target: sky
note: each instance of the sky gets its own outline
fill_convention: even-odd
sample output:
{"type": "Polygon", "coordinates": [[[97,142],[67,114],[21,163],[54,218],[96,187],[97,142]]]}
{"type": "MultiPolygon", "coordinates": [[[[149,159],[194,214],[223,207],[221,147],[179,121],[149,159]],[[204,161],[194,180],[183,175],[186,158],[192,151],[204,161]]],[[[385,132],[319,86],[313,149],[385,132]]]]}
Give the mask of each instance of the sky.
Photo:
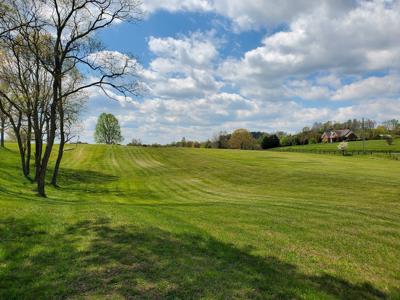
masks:
{"type": "Polygon", "coordinates": [[[97,37],[101,40],[108,50],[133,55],[139,65],[137,77],[144,88],[139,96],[124,98],[110,99],[99,90],[93,89],[89,92],[87,106],[82,116],[83,129],[80,135],[81,141],[92,142],[97,118],[103,112],[112,113],[119,119],[126,144],[134,137],[145,143],[167,143],[185,138],[198,141],[207,140],[220,131],[232,131],[239,128],[245,128],[252,131],[285,131],[291,133],[317,122],[324,122],[329,120],[342,121],[355,118],[370,118],[379,122],[393,118],[400,119],[400,1],[382,0],[279,0],[142,0],[143,20],[137,23],[119,23],[98,33],[97,37]]]}

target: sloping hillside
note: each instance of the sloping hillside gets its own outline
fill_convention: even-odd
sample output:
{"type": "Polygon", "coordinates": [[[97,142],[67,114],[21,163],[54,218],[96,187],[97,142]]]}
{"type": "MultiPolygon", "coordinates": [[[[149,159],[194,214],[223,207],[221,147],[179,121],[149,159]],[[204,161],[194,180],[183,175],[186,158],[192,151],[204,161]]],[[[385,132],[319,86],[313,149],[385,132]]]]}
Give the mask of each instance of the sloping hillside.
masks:
{"type": "MultiPolygon", "coordinates": [[[[394,139],[394,140],[392,145],[388,145],[385,140],[369,140],[365,141],[365,150],[368,151],[380,152],[381,151],[385,152],[389,151],[396,152],[400,152],[400,138],[394,139]]],[[[319,150],[334,151],[338,150],[339,143],[321,143],[319,144],[300,145],[285,147],[277,148],[277,150],[293,150],[312,151],[319,150]]],[[[349,144],[348,151],[363,151],[364,147],[362,141],[351,141],[347,143],[349,144]]]]}
{"type": "Polygon", "coordinates": [[[43,298],[141,298],[152,299],[175,298],[185,299],[192,298],[303,298],[326,299],[344,298],[365,299],[399,297],[400,243],[400,162],[371,157],[329,157],[311,154],[175,148],[143,148],[87,145],[69,146],[63,165],[59,189],[48,188],[49,199],[35,197],[34,185],[20,176],[17,155],[12,144],[7,146],[12,150],[0,150],[0,299],[43,298]]]}

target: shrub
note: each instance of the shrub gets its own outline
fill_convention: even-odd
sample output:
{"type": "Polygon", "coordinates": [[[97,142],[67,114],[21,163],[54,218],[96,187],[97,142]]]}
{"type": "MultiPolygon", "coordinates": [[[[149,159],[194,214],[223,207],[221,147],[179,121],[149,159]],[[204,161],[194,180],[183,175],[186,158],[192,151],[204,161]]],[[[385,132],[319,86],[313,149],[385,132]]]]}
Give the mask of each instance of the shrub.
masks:
{"type": "Polygon", "coordinates": [[[389,146],[393,145],[393,137],[391,135],[387,135],[383,138],[387,141],[386,142],[389,146]]]}

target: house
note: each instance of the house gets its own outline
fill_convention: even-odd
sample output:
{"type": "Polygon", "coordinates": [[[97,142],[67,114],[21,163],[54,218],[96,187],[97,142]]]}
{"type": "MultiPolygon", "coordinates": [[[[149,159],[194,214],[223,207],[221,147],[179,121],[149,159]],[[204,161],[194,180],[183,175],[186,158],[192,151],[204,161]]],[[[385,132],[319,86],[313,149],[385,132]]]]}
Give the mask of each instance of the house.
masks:
{"type": "Polygon", "coordinates": [[[323,142],[328,143],[344,141],[349,141],[358,139],[354,132],[349,129],[345,129],[343,130],[336,130],[326,131],[322,134],[321,138],[323,142]]]}

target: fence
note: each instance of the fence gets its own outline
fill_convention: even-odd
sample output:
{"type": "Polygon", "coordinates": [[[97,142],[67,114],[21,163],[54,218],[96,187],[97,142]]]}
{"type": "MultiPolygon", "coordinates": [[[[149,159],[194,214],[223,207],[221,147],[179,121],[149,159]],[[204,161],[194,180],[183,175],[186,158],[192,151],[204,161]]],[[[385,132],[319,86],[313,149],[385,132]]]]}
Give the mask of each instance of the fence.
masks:
{"type": "MultiPolygon", "coordinates": [[[[389,158],[395,160],[400,160],[400,152],[395,151],[375,150],[368,150],[364,151],[360,150],[349,150],[344,152],[344,155],[350,156],[357,155],[372,155],[376,156],[389,158]]],[[[306,149],[280,148],[276,148],[274,149],[270,149],[272,150],[280,152],[288,152],[307,153],[322,154],[339,155],[343,155],[343,152],[339,150],[330,150],[310,149],[306,149]]]]}

